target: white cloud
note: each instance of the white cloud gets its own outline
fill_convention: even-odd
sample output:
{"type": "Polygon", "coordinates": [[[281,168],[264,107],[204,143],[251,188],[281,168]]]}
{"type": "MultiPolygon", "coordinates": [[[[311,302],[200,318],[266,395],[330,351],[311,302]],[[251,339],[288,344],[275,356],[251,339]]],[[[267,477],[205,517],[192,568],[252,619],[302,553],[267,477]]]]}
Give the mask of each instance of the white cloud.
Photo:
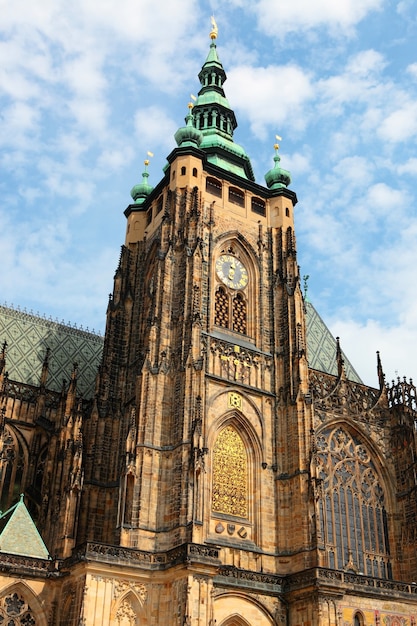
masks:
{"type": "Polygon", "coordinates": [[[310,101],[314,94],[314,89],[309,76],[300,68],[294,65],[280,66],[254,67],[246,65],[234,67],[228,74],[228,95],[235,109],[248,118],[253,132],[258,137],[262,139],[266,138],[268,126],[274,138],[276,132],[281,133],[283,127],[292,124],[299,130],[305,127],[307,119],[305,112],[305,105],[310,101]]]}
{"type": "Polygon", "coordinates": [[[261,0],[257,5],[256,9],[261,27],[269,34],[279,36],[289,33],[303,31],[321,27],[325,27],[331,30],[337,30],[339,34],[352,35],[352,28],[373,11],[380,9],[383,5],[383,0],[363,0],[359,2],[355,0],[317,0],[313,2],[309,0],[281,0],[277,2],[273,0],[261,0]]]}
{"type": "Polygon", "coordinates": [[[374,165],[369,160],[363,156],[354,155],[343,158],[334,166],[333,170],[339,180],[343,180],[347,183],[354,184],[358,189],[368,185],[372,179],[374,174],[374,165]]]}
{"type": "Polygon", "coordinates": [[[417,158],[413,157],[409,159],[405,162],[405,163],[397,165],[398,173],[401,174],[406,174],[417,175],[417,158]]]}
{"type": "Polygon", "coordinates": [[[140,109],[135,113],[134,122],[136,135],[145,156],[147,149],[155,153],[155,147],[165,150],[174,148],[175,144],[173,136],[180,125],[169,116],[166,110],[159,106],[151,106],[146,108],[140,109]]]}
{"type": "Polygon", "coordinates": [[[386,377],[386,382],[389,383],[398,376],[405,376],[410,377],[415,371],[415,360],[414,351],[409,347],[417,345],[417,328],[408,329],[405,325],[385,326],[376,320],[370,319],[363,323],[350,319],[332,319],[329,327],[334,336],[339,336],[341,341],[341,347],[358,373],[366,384],[378,387],[376,351],[379,351],[382,360],[382,364],[386,377]]]}
{"type": "Polygon", "coordinates": [[[404,103],[388,115],[381,125],[379,131],[380,137],[394,143],[404,141],[417,134],[417,103],[414,101],[404,102],[404,103]]]}
{"type": "Polygon", "coordinates": [[[417,79],[417,62],[414,62],[407,67],[406,70],[413,78],[417,79]]]}

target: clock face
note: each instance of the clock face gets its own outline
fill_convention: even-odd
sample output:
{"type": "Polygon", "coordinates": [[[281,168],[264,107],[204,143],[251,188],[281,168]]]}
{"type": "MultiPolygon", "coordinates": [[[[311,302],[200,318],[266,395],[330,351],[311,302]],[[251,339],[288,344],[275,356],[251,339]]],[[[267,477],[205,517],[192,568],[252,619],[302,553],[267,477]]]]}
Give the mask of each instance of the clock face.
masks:
{"type": "Polygon", "coordinates": [[[222,282],[230,288],[235,289],[241,289],[245,288],[248,282],[248,274],[246,269],[242,263],[235,257],[231,255],[221,255],[216,262],[216,271],[217,275],[222,282]]]}

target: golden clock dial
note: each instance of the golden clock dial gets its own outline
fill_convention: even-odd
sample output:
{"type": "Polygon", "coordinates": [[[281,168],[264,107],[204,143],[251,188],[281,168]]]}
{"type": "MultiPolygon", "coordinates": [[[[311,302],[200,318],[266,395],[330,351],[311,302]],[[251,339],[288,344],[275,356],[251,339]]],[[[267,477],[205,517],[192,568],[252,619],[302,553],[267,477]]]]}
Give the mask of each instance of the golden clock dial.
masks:
{"type": "Polygon", "coordinates": [[[248,273],[245,267],[239,259],[231,255],[221,255],[216,262],[216,274],[222,282],[230,288],[235,289],[244,289],[248,283],[248,273]]]}

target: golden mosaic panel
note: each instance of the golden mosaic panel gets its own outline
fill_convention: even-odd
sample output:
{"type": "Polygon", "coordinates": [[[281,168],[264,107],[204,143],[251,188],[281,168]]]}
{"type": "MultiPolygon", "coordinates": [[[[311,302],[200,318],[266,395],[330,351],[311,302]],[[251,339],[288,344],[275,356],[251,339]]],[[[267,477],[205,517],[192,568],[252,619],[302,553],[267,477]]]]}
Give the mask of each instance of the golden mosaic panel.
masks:
{"type": "Polygon", "coordinates": [[[248,472],[246,452],[244,444],[240,436],[232,426],[228,426],[220,432],[213,450],[213,472],[212,495],[212,512],[248,518],[248,482],[247,478],[248,472]]]}

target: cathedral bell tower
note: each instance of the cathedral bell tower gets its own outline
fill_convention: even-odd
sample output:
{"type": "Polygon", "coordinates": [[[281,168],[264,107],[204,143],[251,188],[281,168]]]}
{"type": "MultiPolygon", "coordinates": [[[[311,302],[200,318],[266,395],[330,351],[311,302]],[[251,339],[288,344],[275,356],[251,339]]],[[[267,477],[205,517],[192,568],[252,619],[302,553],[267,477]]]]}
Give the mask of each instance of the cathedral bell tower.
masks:
{"type": "MultiPolygon", "coordinates": [[[[214,575],[225,575],[229,567],[278,576],[316,565],[311,497],[308,484],[311,405],[308,392],[304,308],[297,263],[294,224],[295,193],[289,189],[290,174],[281,167],[278,144],[273,167],[266,175],[266,187],[255,182],[251,162],[244,149],[232,139],[237,122],[223,90],[226,75],[216,49],[217,31],[213,28],[209,53],[199,75],[201,87],[194,105],[190,104],[185,123],[175,134],[177,146],[168,157],[164,177],[154,188],[148,182],[147,160],[142,182],[132,188],[133,203],[126,208],[127,230],[108,308],[104,356],[98,379],[95,407],[86,423],[85,474],[77,541],[95,540],[157,555],[186,545],[187,554],[200,555],[194,574],[204,568],[207,584],[199,587],[197,602],[207,610],[207,625],[214,609],[201,598],[211,592],[214,575]]],[[[187,572],[188,601],[194,583],[187,572]]]]}

